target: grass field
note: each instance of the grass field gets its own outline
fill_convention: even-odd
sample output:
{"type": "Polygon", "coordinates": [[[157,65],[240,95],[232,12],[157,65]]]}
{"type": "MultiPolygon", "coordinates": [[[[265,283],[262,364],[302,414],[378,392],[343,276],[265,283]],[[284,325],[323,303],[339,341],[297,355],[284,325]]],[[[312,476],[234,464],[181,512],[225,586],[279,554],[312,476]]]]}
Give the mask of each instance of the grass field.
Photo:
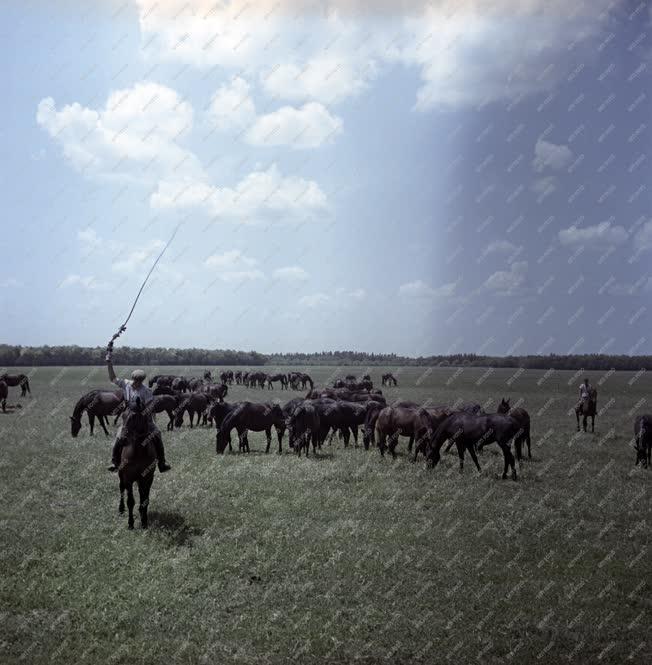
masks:
{"type": "MultiPolygon", "coordinates": [[[[645,402],[652,388],[650,375],[587,373],[600,392],[595,434],[577,433],[569,412],[584,374],[445,368],[399,370],[399,387],[384,390],[387,397],[452,403],[458,398],[479,401],[492,411],[502,396],[521,397],[532,418],[533,459],[520,465],[518,482],[500,480],[502,457],[492,445],[481,455],[482,475],[469,462],[460,476],[456,455],[445,455],[436,470],[410,461],[402,438],[398,460],[381,459],[378,452],[332,444],[317,459],[264,453],[264,435],[250,434],[251,454],[215,456],[213,431],[186,428],[164,436],[172,472],[155,478],[150,505],[151,529],[130,531],[118,511],[118,478],[106,471],[112,442],[99,430],[90,438],[86,421],[78,439],[70,437],[69,416],[76,398],[92,387],[108,386],[105,368],[36,368],[31,373],[32,398],[18,398],[19,390],[11,388],[9,403],[21,402],[23,409],[0,417],[1,483],[0,664],[19,663],[367,663],[652,662],[649,540],[651,472],[635,467],[631,445],[634,414],[652,410],[645,402]]],[[[227,399],[285,400],[298,395],[292,391],[264,391],[233,386],[227,399]]],[[[321,386],[332,377],[333,368],[306,368],[321,386]]],[[[172,372],[200,375],[202,368],[170,368],[172,372]]],[[[378,384],[382,369],[373,368],[372,377],[378,384]]]]}

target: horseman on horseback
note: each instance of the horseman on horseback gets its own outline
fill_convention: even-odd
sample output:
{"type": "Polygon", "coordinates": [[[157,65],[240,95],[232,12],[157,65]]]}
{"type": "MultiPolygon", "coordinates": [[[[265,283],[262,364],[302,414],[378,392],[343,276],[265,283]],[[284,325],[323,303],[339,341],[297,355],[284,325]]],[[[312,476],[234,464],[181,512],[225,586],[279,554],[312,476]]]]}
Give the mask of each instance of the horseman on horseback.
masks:
{"type": "MultiPolygon", "coordinates": [[[[155,448],[158,461],[158,468],[161,473],[167,471],[172,468],[166,463],[163,443],[161,434],[153,420],[152,413],[147,408],[147,404],[153,400],[153,393],[144,383],[146,375],[142,369],[133,370],[130,381],[117,378],[112,365],[112,352],[110,348],[106,356],[108,372],[110,381],[122,389],[125,401],[131,410],[135,408],[138,398],[143,406],[148,419],[148,439],[152,441],[155,448]]],[[[121,461],[121,452],[125,441],[122,435],[123,429],[122,424],[117,432],[113,447],[111,465],[108,470],[114,472],[118,471],[121,461]]]]}

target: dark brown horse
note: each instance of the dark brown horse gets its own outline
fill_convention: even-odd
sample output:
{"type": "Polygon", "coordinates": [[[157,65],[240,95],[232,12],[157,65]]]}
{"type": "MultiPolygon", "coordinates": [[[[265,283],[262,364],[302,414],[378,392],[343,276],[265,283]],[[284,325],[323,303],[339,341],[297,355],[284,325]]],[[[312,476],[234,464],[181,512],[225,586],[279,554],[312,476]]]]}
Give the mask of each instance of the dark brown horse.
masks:
{"type": "Polygon", "coordinates": [[[248,430],[257,432],[265,431],[267,439],[266,453],[270,451],[271,441],[271,427],[276,427],[279,445],[278,453],[282,452],[279,430],[285,427],[283,412],[278,404],[257,404],[249,402],[243,402],[225,417],[216,437],[216,450],[218,454],[222,454],[228,443],[230,450],[230,431],[235,428],[238,433],[240,451],[249,452],[249,447],[247,435],[248,430]]]}
{"type": "Polygon", "coordinates": [[[652,462],[652,415],[648,414],[636,416],[634,427],[636,444],[636,465],[641,463],[643,467],[647,469],[652,462]]]}
{"type": "Polygon", "coordinates": [[[14,375],[5,373],[5,374],[0,375],[0,380],[5,382],[8,387],[20,386],[21,390],[21,397],[25,397],[27,393],[31,394],[28,377],[24,374],[18,374],[14,375]]]}
{"type": "Polygon", "coordinates": [[[278,373],[271,375],[267,376],[268,386],[269,389],[273,389],[273,383],[279,381],[282,389],[288,389],[288,380],[286,375],[282,373],[278,373]]]}
{"type": "Polygon", "coordinates": [[[381,380],[381,385],[385,386],[386,385],[390,385],[397,386],[397,380],[392,373],[386,373],[382,375],[381,380]]]}
{"type": "Polygon", "coordinates": [[[93,435],[95,417],[97,417],[107,437],[109,433],[106,426],[108,423],[107,416],[115,414],[123,402],[123,396],[121,391],[92,390],[81,397],[74,407],[73,414],[70,418],[71,422],[71,435],[76,438],[81,428],[81,417],[84,411],[87,412],[90,429],[90,434],[93,435]]]}
{"type": "Polygon", "coordinates": [[[128,529],[134,529],[134,517],[133,510],[135,503],[133,492],[133,484],[138,483],[139,499],[139,510],[141,526],[144,530],[148,525],[148,514],[149,496],[157,463],[156,453],[153,441],[148,440],[148,417],[144,412],[139,398],[137,398],[135,408],[129,409],[124,420],[122,431],[122,437],[126,440],[121,452],[121,461],[118,471],[120,483],[120,494],[119,513],[125,513],[124,495],[127,491],[128,523],[128,529]]]}
{"type": "Polygon", "coordinates": [[[294,448],[295,452],[300,456],[303,448],[305,448],[306,456],[308,456],[310,443],[312,442],[313,448],[313,454],[316,454],[316,448],[318,443],[320,426],[320,419],[314,405],[309,401],[304,401],[294,409],[289,421],[289,436],[290,446],[294,448]]]}
{"type": "Polygon", "coordinates": [[[531,458],[530,423],[530,418],[529,414],[526,410],[519,407],[511,408],[509,402],[511,400],[502,398],[500,404],[497,409],[497,414],[508,414],[520,424],[521,432],[514,438],[514,442],[516,453],[516,457],[519,462],[522,460],[522,445],[526,442],[528,453],[528,458],[531,458]]]}
{"type": "Polygon", "coordinates": [[[430,416],[426,410],[419,407],[401,406],[390,407],[381,410],[376,421],[376,431],[378,438],[378,447],[382,457],[387,446],[393,458],[396,457],[395,449],[400,435],[407,436],[411,439],[407,450],[411,451],[414,439],[422,439],[433,428],[430,416]]]}
{"type": "Polygon", "coordinates": [[[0,380],[0,402],[3,413],[6,413],[6,402],[8,395],[8,386],[4,380],[0,380]]]}
{"type": "Polygon", "coordinates": [[[512,467],[512,479],[517,480],[514,457],[511,452],[509,442],[520,432],[520,424],[509,415],[495,414],[478,416],[459,412],[449,416],[442,422],[428,442],[426,455],[431,466],[436,466],[440,459],[440,451],[446,440],[452,439],[457,446],[460,463],[460,473],[463,469],[465,451],[468,450],[478,470],[481,471],[476,452],[476,446],[480,448],[491,443],[496,442],[502,450],[504,457],[503,479],[507,478],[508,468],[512,467]]]}
{"type": "Polygon", "coordinates": [[[190,428],[193,428],[193,417],[197,414],[197,425],[200,425],[209,403],[209,398],[205,393],[191,393],[181,399],[175,413],[175,426],[180,428],[183,424],[183,414],[187,411],[189,416],[190,428]]]}
{"type": "Polygon", "coordinates": [[[591,416],[591,431],[594,432],[595,417],[597,412],[597,390],[595,387],[591,387],[589,391],[589,397],[585,404],[585,402],[581,400],[575,407],[575,412],[577,423],[577,431],[580,432],[580,415],[584,416],[582,424],[585,433],[587,430],[587,418],[591,416]]]}

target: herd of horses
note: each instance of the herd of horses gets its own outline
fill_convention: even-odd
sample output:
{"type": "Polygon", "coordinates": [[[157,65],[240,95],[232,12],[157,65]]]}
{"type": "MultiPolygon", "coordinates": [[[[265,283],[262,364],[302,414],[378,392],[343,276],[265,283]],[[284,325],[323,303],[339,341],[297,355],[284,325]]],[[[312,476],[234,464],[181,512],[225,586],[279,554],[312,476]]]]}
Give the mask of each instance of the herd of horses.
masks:
{"type": "MultiPolygon", "coordinates": [[[[133,529],[133,483],[139,487],[141,525],[146,528],[148,498],[156,465],[155,449],[147,439],[149,414],[167,413],[167,430],[181,427],[187,413],[189,426],[215,427],[215,448],[218,455],[233,450],[231,435],[236,430],[240,452],[249,452],[248,431],[265,432],[267,454],[272,446],[272,431],[276,430],[278,453],[282,452],[284,435],[288,432],[288,444],[298,456],[309,455],[310,446],[314,455],[337,435],[349,447],[352,438],[357,447],[360,438],[365,449],[377,448],[383,458],[387,451],[394,458],[400,437],[408,437],[408,451],[415,462],[422,453],[429,467],[438,466],[445,443],[445,453],[455,446],[459,457],[459,471],[463,471],[466,451],[480,472],[478,455],[485,446],[495,443],[501,451],[504,463],[502,477],[517,480],[515,459],[521,461],[525,450],[531,459],[531,415],[519,404],[511,405],[509,399],[501,399],[495,413],[487,413],[478,403],[420,404],[406,400],[388,402],[381,389],[374,389],[370,375],[365,375],[359,380],[353,375],[335,380],[330,387],[316,388],[310,376],[302,372],[277,373],[226,371],[220,373],[218,381],[214,381],[208,369],[201,378],[157,374],[148,381],[155,397],[149,404],[126,407],[121,390],[90,390],[77,401],[71,417],[71,435],[76,438],[82,426],[82,415],[86,411],[92,435],[96,417],[107,437],[110,417],[123,419],[123,435],[128,442],[123,448],[120,470],[120,512],[125,512],[124,492],[129,510],[129,527],[133,529]],[[271,389],[277,380],[285,388],[308,388],[307,394],[291,399],[282,405],[274,402],[225,402],[231,384],[271,389]]],[[[640,415],[635,420],[636,463],[648,467],[652,462],[652,415],[640,415]]],[[[593,432],[597,407],[597,391],[592,389],[589,400],[574,407],[579,432],[581,416],[585,432],[590,417],[593,432]]],[[[6,395],[8,386],[19,386],[24,394],[31,392],[26,375],[5,375],[0,376],[0,398],[6,395]]],[[[381,375],[382,385],[398,385],[392,373],[381,375]]]]}

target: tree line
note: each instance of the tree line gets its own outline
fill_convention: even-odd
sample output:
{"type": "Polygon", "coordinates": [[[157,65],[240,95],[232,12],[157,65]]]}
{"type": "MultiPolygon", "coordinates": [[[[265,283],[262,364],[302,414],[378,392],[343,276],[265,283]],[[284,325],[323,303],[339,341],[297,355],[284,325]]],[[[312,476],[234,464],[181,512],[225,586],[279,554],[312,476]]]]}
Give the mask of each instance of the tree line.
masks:
{"type": "MultiPolygon", "coordinates": [[[[310,353],[263,354],[253,351],[137,347],[121,346],[114,351],[114,362],[121,365],[164,366],[213,366],[314,365],[338,366],[342,365],[359,366],[461,366],[507,368],[577,370],[609,370],[634,371],[652,369],[652,356],[636,356],[595,354],[506,356],[502,357],[471,354],[438,355],[414,357],[401,356],[396,354],[379,354],[354,351],[326,351],[310,353]]],[[[63,366],[103,365],[106,347],[57,346],[25,346],[0,344],[0,367],[63,366]]]]}

